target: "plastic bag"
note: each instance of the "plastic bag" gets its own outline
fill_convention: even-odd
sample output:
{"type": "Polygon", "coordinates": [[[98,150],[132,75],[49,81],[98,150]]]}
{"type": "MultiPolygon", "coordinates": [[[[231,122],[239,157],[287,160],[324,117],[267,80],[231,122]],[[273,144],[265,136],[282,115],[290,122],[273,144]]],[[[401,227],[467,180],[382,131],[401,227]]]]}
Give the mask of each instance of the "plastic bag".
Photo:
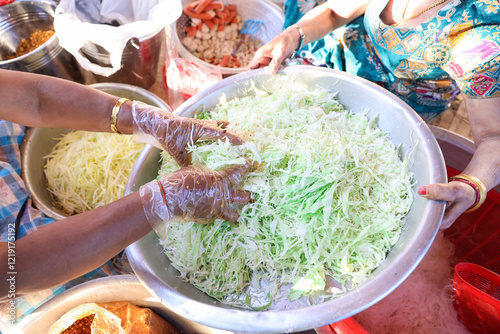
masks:
{"type": "Polygon", "coordinates": [[[165,83],[168,88],[168,92],[167,92],[169,103],[174,109],[183,102],[205,88],[223,79],[220,67],[217,67],[213,70],[203,68],[188,60],[181,58],[172,58],[164,74],[165,83]]]}
{"type": "Polygon", "coordinates": [[[125,330],[121,327],[121,319],[116,315],[94,303],[86,303],[88,304],[83,304],[73,309],[66,313],[57,321],[52,325],[48,333],[49,334],[60,334],[78,320],[93,314],[95,315],[91,325],[91,334],[126,334],[125,330]]]}
{"type": "Polygon", "coordinates": [[[223,78],[220,66],[210,69],[202,67],[190,61],[180,57],[174,39],[173,34],[175,33],[171,27],[166,27],[165,32],[166,36],[165,51],[165,63],[163,67],[163,83],[168,103],[174,110],[187,99],[207,87],[219,81],[223,78]]]}
{"type": "Polygon", "coordinates": [[[152,309],[137,306],[128,302],[118,301],[120,302],[111,302],[103,304],[97,304],[101,307],[111,312],[123,320],[122,321],[121,325],[127,334],[147,333],[180,334],[181,332],[168,322],[151,310],[152,309]]]}
{"type": "Polygon", "coordinates": [[[128,41],[133,38],[141,39],[170,24],[179,18],[182,12],[182,5],[180,0],[131,0],[127,1],[105,0],[61,0],[56,9],[54,20],[54,28],[58,37],[60,46],[72,54],[83,68],[98,75],[109,76],[117,72],[121,66],[122,53],[128,41]],[[87,47],[93,43],[103,48],[109,53],[111,67],[106,67],[93,63],[81,53],[81,49],[87,47]]]}

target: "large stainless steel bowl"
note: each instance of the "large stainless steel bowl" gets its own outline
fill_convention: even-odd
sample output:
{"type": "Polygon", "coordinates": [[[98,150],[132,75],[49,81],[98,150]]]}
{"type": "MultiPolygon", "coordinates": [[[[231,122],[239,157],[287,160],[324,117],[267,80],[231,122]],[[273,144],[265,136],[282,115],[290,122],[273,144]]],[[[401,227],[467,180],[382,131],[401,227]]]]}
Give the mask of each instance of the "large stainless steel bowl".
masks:
{"type": "Polygon", "coordinates": [[[187,319],[181,317],[167,308],[156,298],[149,293],[135,276],[127,275],[121,276],[112,276],[93,280],[76,286],[58,295],[41,306],[32,313],[21,320],[17,327],[19,333],[28,334],[34,334],[47,333],[54,322],[56,322],[63,315],[79,305],[87,303],[105,303],[119,301],[126,301],[141,307],[146,307],[152,310],[182,332],[183,333],[192,333],[223,334],[228,332],[210,328],[193,322],[187,319]]]}
{"type": "MultiPolygon", "coordinates": [[[[444,203],[424,199],[416,194],[414,202],[405,222],[400,238],[388,255],[386,260],[374,271],[372,277],[357,288],[347,292],[338,298],[318,305],[289,310],[273,311],[252,311],[229,307],[218,302],[177,278],[178,272],[171,266],[167,256],[163,254],[157,235],[153,232],[128,247],[126,251],[132,267],[139,278],[152,294],[156,296],[173,311],[184,317],[211,327],[240,332],[265,333],[288,332],[310,329],[338,321],[353,315],[374,304],[386,296],[408,277],[426,253],[438,231],[444,210],[444,203]]],[[[415,178],[414,190],[421,185],[447,181],[444,160],[435,138],[425,123],[410,107],[395,96],[378,86],[358,77],[330,69],[305,66],[289,66],[276,75],[287,75],[295,77],[294,84],[306,87],[324,87],[336,92],[341,102],[354,112],[367,111],[368,118],[379,116],[379,127],[388,134],[395,145],[402,145],[402,155],[412,152],[409,167],[415,178]]],[[[276,89],[274,77],[264,68],[229,77],[194,96],[178,107],[177,113],[183,116],[192,116],[196,109],[203,107],[209,110],[216,105],[222,93],[229,99],[252,93],[253,86],[271,91],[276,89]]],[[[137,190],[139,186],[155,178],[159,167],[159,150],[147,146],[137,160],[125,191],[129,192],[137,190]]]]}
{"type": "MultiPolygon", "coordinates": [[[[31,193],[34,204],[45,214],[50,217],[57,219],[68,217],[57,205],[54,200],[46,185],[47,181],[44,171],[44,167],[47,161],[44,157],[50,153],[60,137],[72,130],[61,128],[29,128],[23,141],[21,149],[22,176],[27,186],[31,193]]],[[[172,110],[164,101],[154,94],[142,88],[126,84],[116,83],[97,83],[89,86],[96,89],[119,97],[123,97],[144,102],[157,107],[167,110],[172,110]]]]}

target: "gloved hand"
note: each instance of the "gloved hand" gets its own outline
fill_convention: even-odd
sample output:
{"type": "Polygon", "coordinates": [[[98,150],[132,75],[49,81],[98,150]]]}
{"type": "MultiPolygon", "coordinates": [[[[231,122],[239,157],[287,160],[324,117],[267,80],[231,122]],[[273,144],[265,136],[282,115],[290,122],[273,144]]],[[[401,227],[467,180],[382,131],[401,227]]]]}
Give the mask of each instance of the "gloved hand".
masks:
{"type": "Polygon", "coordinates": [[[149,222],[155,230],[163,223],[175,221],[182,223],[192,221],[202,224],[207,224],[219,218],[232,222],[236,222],[239,216],[236,210],[235,205],[248,203],[250,197],[248,192],[241,190],[240,184],[245,175],[250,171],[251,162],[247,160],[245,164],[232,166],[220,171],[214,171],[203,165],[191,165],[178,170],[157,180],[152,181],[142,186],[139,191],[143,207],[149,222]]]}
{"type": "Polygon", "coordinates": [[[242,144],[243,140],[238,136],[227,131],[223,128],[229,123],[226,121],[204,120],[199,120],[185,117],[181,117],[170,112],[138,101],[133,101],[132,109],[133,123],[133,130],[134,140],[144,143],[148,143],[161,149],[165,149],[177,162],[181,167],[186,166],[190,163],[190,157],[186,150],[187,143],[191,141],[195,143],[199,140],[215,140],[223,138],[228,138],[231,143],[238,145],[242,144]]]}

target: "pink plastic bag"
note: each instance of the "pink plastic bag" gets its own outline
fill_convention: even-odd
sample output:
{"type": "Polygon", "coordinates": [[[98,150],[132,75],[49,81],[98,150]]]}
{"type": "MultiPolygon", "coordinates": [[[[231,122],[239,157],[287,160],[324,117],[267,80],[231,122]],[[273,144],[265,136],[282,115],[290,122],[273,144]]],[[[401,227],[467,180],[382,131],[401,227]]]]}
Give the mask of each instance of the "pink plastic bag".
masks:
{"type": "Polygon", "coordinates": [[[223,79],[220,68],[218,67],[213,70],[206,69],[199,66],[192,62],[182,58],[171,58],[167,68],[166,64],[163,71],[164,81],[166,86],[169,105],[174,109],[175,109],[186,100],[197,93],[223,79]]]}

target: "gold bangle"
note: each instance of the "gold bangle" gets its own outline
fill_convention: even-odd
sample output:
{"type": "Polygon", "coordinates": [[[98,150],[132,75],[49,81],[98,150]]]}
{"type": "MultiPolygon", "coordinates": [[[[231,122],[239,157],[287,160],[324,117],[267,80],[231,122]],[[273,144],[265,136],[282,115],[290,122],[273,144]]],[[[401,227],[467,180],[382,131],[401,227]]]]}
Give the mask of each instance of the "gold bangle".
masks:
{"type": "Polygon", "coordinates": [[[112,111],[110,119],[110,124],[111,130],[113,133],[122,134],[118,131],[117,126],[117,118],[123,104],[127,101],[129,101],[129,99],[125,98],[120,98],[115,104],[112,110],[112,111]]]}
{"type": "Polygon", "coordinates": [[[460,175],[453,176],[448,179],[448,181],[463,181],[473,187],[476,193],[476,200],[474,204],[468,209],[464,212],[471,212],[477,210],[484,202],[487,196],[487,191],[485,185],[478,178],[471,175],[463,174],[458,174],[460,175]]]}
{"type": "Polygon", "coordinates": [[[159,179],[156,180],[159,186],[162,198],[164,203],[167,208],[168,208],[167,202],[166,199],[165,191],[163,186],[161,182],[161,181],[157,180],[159,179]]]}

